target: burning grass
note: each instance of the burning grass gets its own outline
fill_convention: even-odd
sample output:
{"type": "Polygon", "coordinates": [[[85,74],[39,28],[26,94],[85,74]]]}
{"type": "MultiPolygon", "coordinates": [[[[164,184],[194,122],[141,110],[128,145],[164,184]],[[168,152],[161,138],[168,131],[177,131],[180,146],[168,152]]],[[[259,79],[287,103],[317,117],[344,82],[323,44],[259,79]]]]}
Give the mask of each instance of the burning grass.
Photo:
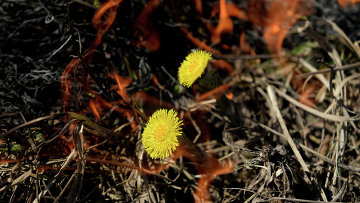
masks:
{"type": "MultiPolygon", "coordinates": [[[[359,46],[356,20],[341,18],[359,8],[355,1],[342,1],[330,8],[327,3],[308,1],[202,1],[198,0],[188,1],[76,1],[70,2],[29,3],[9,1],[1,2],[5,21],[0,23],[5,35],[1,36],[1,52],[0,61],[3,72],[0,91],[2,95],[0,149],[0,199],[7,201],[64,202],[108,200],[123,202],[186,202],[245,202],[292,201],[303,202],[326,201],[360,201],[359,129],[359,46]],[[152,159],[146,151],[141,140],[148,118],[159,109],[174,109],[171,113],[182,121],[172,138],[177,147],[159,159],[152,159]],[[185,88],[178,81],[178,67],[193,48],[211,53],[212,58],[205,68],[201,67],[202,75],[185,88]]],[[[171,122],[159,121],[155,131],[162,135],[153,135],[158,139],[172,129],[171,122]],[[167,123],[166,129],[161,128],[163,123],[167,123]]],[[[149,141],[145,146],[156,151],[149,141]]]]}

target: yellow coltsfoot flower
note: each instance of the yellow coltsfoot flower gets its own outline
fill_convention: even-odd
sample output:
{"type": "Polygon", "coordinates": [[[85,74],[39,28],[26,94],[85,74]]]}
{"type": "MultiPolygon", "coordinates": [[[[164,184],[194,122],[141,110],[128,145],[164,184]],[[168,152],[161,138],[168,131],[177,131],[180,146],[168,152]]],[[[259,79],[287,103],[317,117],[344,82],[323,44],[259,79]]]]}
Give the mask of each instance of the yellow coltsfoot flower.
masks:
{"type": "Polygon", "coordinates": [[[196,50],[188,55],[185,59],[181,64],[178,71],[178,75],[180,83],[181,84],[187,87],[189,87],[194,83],[197,78],[201,77],[210,59],[211,60],[212,59],[211,54],[211,53],[204,51],[200,50],[196,50]]]}
{"type": "Polygon", "coordinates": [[[158,158],[163,159],[171,155],[176,148],[179,144],[178,137],[182,135],[182,131],[180,126],[183,125],[182,121],[177,117],[177,113],[173,110],[160,109],[155,112],[152,115],[149,119],[144,129],[142,136],[142,141],[145,151],[149,154],[151,158],[156,159],[158,158]]]}

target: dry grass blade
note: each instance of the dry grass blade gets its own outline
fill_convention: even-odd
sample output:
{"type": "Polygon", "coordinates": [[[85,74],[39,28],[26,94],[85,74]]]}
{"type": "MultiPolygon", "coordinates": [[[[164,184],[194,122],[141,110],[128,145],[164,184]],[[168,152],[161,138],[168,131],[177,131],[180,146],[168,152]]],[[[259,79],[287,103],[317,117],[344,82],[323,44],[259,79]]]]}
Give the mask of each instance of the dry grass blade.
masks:
{"type": "Polygon", "coordinates": [[[32,171],[31,168],[30,170],[26,172],[17,178],[12,182],[11,186],[13,186],[24,181],[31,175],[32,171]]]}
{"type": "Polygon", "coordinates": [[[66,184],[65,186],[61,191],[54,201],[54,203],[58,202],[59,200],[70,185],[70,184],[73,180],[75,178],[75,174],[73,174],[66,184]]]}
{"type": "Polygon", "coordinates": [[[331,201],[332,202],[333,202],[337,201],[340,197],[341,196],[343,195],[346,189],[346,187],[347,183],[345,182],[344,181],[343,185],[339,191],[333,198],[331,201]]]}
{"type": "Polygon", "coordinates": [[[337,162],[311,149],[301,144],[300,145],[300,146],[302,149],[307,151],[313,154],[324,161],[333,165],[336,165],[341,168],[354,172],[360,173],[360,168],[358,167],[346,165],[341,163],[337,163],[337,162]]]}
{"type": "Polygon", "coordinates": [[[360,56],[360,48],[358,44],[356,44],[352,43],[350,39],[347,36],[335,23],[328,19],[325,20],[332,26],[332,27],[340,36],[343,40],[345,45],[349,47],[352,51],[356,53],[359,58],[360,56]]]}
{"type": "Polygon", "coordinates": [[[295,155],[300,164],[305,172],[309,172],[309,170],[303,159],[294,142],[291,137],[284,121],[281,115],[276,99],[276,97],[273,90],[271,86],[267,86],[267,92],[271,101],[271,104],[274,111],[278,120],[283,131],[283,133],[295,155]]]}
{"type": "Polygon", "coordinates": [[[71,120],[65,124],[61,131],[58,134],[42,143],[37,146],[36,148],[39,149],[39,153],[41,150],[41,148],[50,143],[60,136],[60,135],[64,134],[69,127],[73,122],[78,121],[75,119],[73,119],[71,120]]]}
{"type": "Polygon", "coordinates": [[[54,116],[59,116],[64,114],[53,114],[55,115],[43,116],[45,117],[40,117],[36,119],[29,121],[18,126],[13,128],[4,134],[2,135],[0,135],[0,139],[6,136],[19,129],[30,125],[40,121],[50,119],[56,117],[54,116]]]}
{"type": "Polygon", "coordinates": [[[346,84],[350,81],[356,78],[360,77],[360,74],[356,74],[352,75],[343,79],[340,83],[336,88],[334,92],[334,96],[337,97],[340,93],[342,89],[345,85],[346,84]]]}
{"type": "Polygon", "coordinates": [[[86,163],[84,159],[84,142],[83,131],[84,127],[83,123],[79,123],[73,130],[73,136],[75,151],[76,151],[79,158],[78,160],[77,158],[77,168],[74,174],[75,175],[75,179],[72,186],[69,194],[67,198],[68,202],[75,202],[79,195],[84,174],[85,170],[85,163],[86,163]]]}
{"type": "MultiPolygon", "coordinates": [[[[303,66],[305,68],[311,72],[312,73],[318,72],[317,71],[317,69],[311,65],[311,64],[304,60],[305,59],[300,58],[299,61],[303,66]]],[[[326,86],[327,89],[330,90],[329,81],[322,75],[317,75],[319,74],[315,75],[315,77],[321,81],[324,86],[326,86]]]]}
{"type": "Polygon", "coordinates": [[[69,164],[74,160],[77,155],[75,150],[73,150],[68,156],[66,160],[62,165],[58,172],[54,177],[54,178],[58,177],[69,164]]]}
{"type": "MultiPolygon", "coordinates": [[[[324,203],[324,201],[307,200],[305,199],[288,198],[286,198],[272,197],[274,198],[270,198],[266,200],[260,200],[257,202],[284,202],[282,201],[286,202],[288,201],[291,202],[297,202],[314,203],[324,203]]],[[[336,203],[342,203],[340,202],[333,202],[336,203]]]]}
{"type": "Polygon", "coordinates": [[[314,115],[324,119],[333,121],[337,122],[352,121],[356,121],[360,119],[357,117],[352,117],[340,116],[329,114],[324,113],[312,108],[305,105],[297,101],[281,91],[275,88],[274,88],[277,94],[279,95],[291,103],[300,108],[314,115]]]}
{"type": "MultiPolygon", "coordinates": [[[[334,68],[333,71],[344,71],[356,69],[360,68],[360,62],[356,62],[356,63],[344,65],[342,67],[334,68]]],[[[306,73],[304,73],[298,76],[300,78],[308,77],[309,76],[318,74],[327,73],[331,72],[331,69],[321,69],[323,70],[319,70],[314,72],[306,73]]]]}
{"type": "Polygon", "coordinates": [[[92,128],[90,129],[94,129],[97,136],[98,135],[103,137],[107,137],[107,135],[112,134],[112,131],[105,128],[93,122],[85,116],[83,115],[72,112],[68,112],[69,115],[75,119],[80,120],[78,121],[83,121],[87,127],[88,126],[92,128]]]}
{"type": "MultiPolygon", "coordinates": [[[[346,165],[341,163],[337,163],[337,162],[319,153],[300,143],[299,145],[302,149],[307,151],[313,154],[324,161],[333,165],[337,165],[342,168],[350,171],[360,173],[360,169],[359,167],[351,166],[346,165]]],[[[261,123],[248,118],[246,119],[248,119],[267,131],[286,139],[286,136],[283,134],[261,123]]],[[[230,156],[234,154],[234,152],[229,153],[229,157],[230,156]]]]}
{"type": "MultiPolygon", "coordinates": [[[[293,140],[290,135],[285,123],[282,117],[277,103],[275,94],[271,86],[269,84],[267,87],[267,92],[270,98],[272,106],[276,114],[276,116],[279,122],[285,136],[288,142],[296,157],[304,171],[310,173],[310,171],[306,164],[305,163],[302,157],[293,140]]],[[[321,188],[321,196],[324,201],[328,201],[327,200],[326,196],[323,190],[321,188]]],[[[307,181],[311,186],[311,182],[306,173],[305,174],[305,181],[307,181]]]]}

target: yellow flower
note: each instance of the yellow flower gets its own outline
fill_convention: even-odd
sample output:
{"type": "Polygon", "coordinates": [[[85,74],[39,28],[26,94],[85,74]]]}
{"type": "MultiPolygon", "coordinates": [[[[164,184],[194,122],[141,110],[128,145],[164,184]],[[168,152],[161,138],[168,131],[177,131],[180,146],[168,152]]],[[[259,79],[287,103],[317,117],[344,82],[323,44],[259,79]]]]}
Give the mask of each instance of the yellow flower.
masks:
{"type": "Polygon", "coordinates": [[[180,83],[181,84],[187,87],[189,87],[194,83],[197,78],[201,77],[210,59],[211,60],[212,59],[211,54],[211,53],[204,51],[200,50],[196,50],[188,55],[185,59],[181,64],[179,68],[178,75],[180,83]]]}
{"type": "Polygon", "coordinates": [[[182,135],[181,126],[183,124],[181,120],[177,117],[177,113],[173,110],[160,109],[155,112],[151,116],[148,121],[142,135],[142,141],[145,151],[149,154],[151,158],[155,159],[159,158],[163,159],[169,156],[176,148],[179,144],[178,137],[182,135]]]}

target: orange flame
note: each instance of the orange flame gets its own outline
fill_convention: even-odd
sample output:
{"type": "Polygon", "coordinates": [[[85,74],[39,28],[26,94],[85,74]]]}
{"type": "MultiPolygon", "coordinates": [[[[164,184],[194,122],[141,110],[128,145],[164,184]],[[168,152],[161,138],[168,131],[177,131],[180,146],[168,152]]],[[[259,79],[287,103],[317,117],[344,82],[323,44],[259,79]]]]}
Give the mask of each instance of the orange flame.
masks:
{"type": "Polygon", "coordinates": [[[300,79],[298,76],[302,73],[300,73],[294,70],[293,72],[293,76],[290,82],[293,87],[300,96],[298,100],[301,103],[306,105],[310,107],[315,107],[316,105],[316,101],[313,95],[316,90],[321,86],[319,81],[318,81],[315,79],[310,80],[306,85],[304,88],[305,79],[304,78],[300,79]]]}
{"type": "Polygon", "coordinates": [[[303,90],[301,91],[299,99],[298,99],[300,103],[301,103],[310,107],[314,107],[316,106],[316,102],[314,98],[311,96],[314,91],[316,87],[314,86],[309,86],[307,87],[303,90]]]}
{"type": "Polygon", "coordinates": [[[89,105],[90,110],[96,118],[98,120],[100,120],[100,114],[99,109],[100,111],[100,107],[99,103],[93,100],[90,100],[89,105]]]}
{"type": "Polygon", "coordinates": [[[129,102],[131,100],[129,96],[127,95],[126,88],[132,82],[132,78],[128,77],[123,77],[119,75],[114,72],[113,73],[109,75],[114,78],[116,80],[118,89],[117,92],[123,99],[124,101],[129,102]]]}
{"type": "Polygon", "coordinates": [[[0,165],[4,164],[8,164],[17,162],[21,162],[25,160],[25,157],[21,157],[23,158],[15,159],[8,159],[0,160],[0,165]]]}
{"type": "Polygon", "coordinates": [[[233,92],[228,92],[226,95],[226,99],[227,97],[230,101],[231,100],[235,97],[234,96],[233,92]]]}
{"type": "Polygon", "coordinates": [[[228,3],[227,4],[225,0],[220,0],[220,3],[214,6],[213,10],[211,12],[211,18],[217,14],[218,12],[219,14],[219,22],[216,28],[214,28],[208,23],[205,24],[208,28],[212,35],[211,38],[211,42],[215,44],[219,43],[221,40],[221,34],[224,33],[232,33],[233,31],[233,23],[231,18],[229,17],[235,17],[243,20],[247,20],[247,14],[236,6],[234,3],[228,3]]]}
{"type": "MultiPolygon", "coordinates": [[[[129,97],[127,93],[126,88],[132,81],[132,78],[128,77],[124,77],[117,74],[118,73],[112,72],[114,73],[109,74],[109,76],[115,79],[117,83],[117,87],[119,89],[116,91],[122,98],[126,103],[127,104],[131,102],[131,98],[129,97]]],[[[122,109],[118,107],[117,106],[114,110],[126,116],[129,121],[131,121],[131,126],[132,130],[135,130],[136,128],[136,123],[134,122],[132,122],[134,118],[133,114],[129,111],[131,110],[122,109]]],[[[108,102],[99,97],[98,98],[102,104],[109,108],[114,108],[114,105],[108,102]]]]}
{"type": "Polygon", "coordinates": [[[228,3],[227,4],[225,0],[220,0],[220,5],[215,5],[211,13],[211,17],[215,16],[215,14],[220,12],[219,17],[219,22],[216,28],[214,28],[209,24],[206,25],[212,34],[211,38],[211,42],[215,44],[219,43],[221,39],[221,34],[224,33],[232,33],[233,31],[233,23],[231,18],[229,17],[236,17],[243,20],[247,20],[247,14],[236,6],[234,3],[228,3]]]}
{"type": "Polygon", "coordinates": [[[214,54],[220,54],[220,52],[213,48],[212,48],[199,40],[199,39],[193,36],[185,27],[181,27],[181,29],[188,39],[195,45],[200,49],[207,51],[214,54]]]}
{"type": "MultiPolygon", "coordinates": [[[[206,160],[195,159],[191,159],[192,150],[188,149],[183,149],[179,148],[174,154],[173,161],[182,155],[187,156],[198,166],[197,169],[203,176],[198,183],[198,189],[196,193],[199,202],[210,199],[207,191],[211,181],[218,175],[229,173],[232,169],[232,164],[226,164],[222,166],[213,155],[209,155],[206,160]]],[[[101,44],[103,34],[108,30],[115,20],[118,6],[123,0],[110,0],[103,4],[93,18],[93,23],[97,30],[97,35],[91,48],[94,49],[101,44]]],[[[142,34],[139,45],[152,50],[158,49],[160,45],[159,35],[150,22],[144,19],[149,17],[153,9],[159,4],[160,0],[150,0],[138,18],[138,20],[143,22],[143,26],[139,29],[142,34]]],[[[94,99],[90,100],[88,108],[98,120],[103,113],[101,107],[112,108],[117,112],[123,114],[131,121],[134,116],[131,110],[119,107],[118,104],[123,104],[122,100],[113,102],[109,102],[103,99],[98,95],[89,89],[90,92],[95,95],[94,99]]],[[[64,99],[63,107],[65,112],[65,106],[71,95],[71,76],[80,61],[74,57],[63,72],[62,85],[64,92],[64,99]]],[[[226,5],[226,0],[220,0],[220,19],[219,24],[215,30],[220,39],[221,32],[232,32],[233,26],[228,11],[230,7],[226,5]]],[[[117,83],[116,91],[126,103],[131,102],[131,99],[127,93],[126,88],[131,82],[131,78],[120,76],[114,72],[109,74],[117,83]]],[[[140,168],[130,164],[108,161],[99,159],[98,162],[109,163],[116,165],[123,166],[135,169],[147,174],[155,174],[168,168],[173,163],[171,162],[164,165],[156,165],[155,170],[149,170],[145,168],[140,168]]],[[[157,104],[171,108],[172,104],[161,101],[155,97],[150,96],[144,92],[139,92],[134,95],[135,99],[141,100],[149,104],[153,105],[157,104]]],[[[211,98],[219,98],[231,85],[225,84],[209,92],[205,93],[199,97],[198,101],[205,100],[211,98]]],[[[190,34],[185,27],[182,30],[192,43],[200,48],[208,51],[214,54],[220,54],[220,52],[212,48],[190,34]]],[[[232,65],[219,61],[213,62],[229,72],[233,71],[232,65]]],[[[201,0],[195,0],[196,9],[201,15],[202,11],[201,0]]],[[[72,143],[67,142],[68,139],[62,135],[59,139],[64,139],[68,148],[71,150],[73,147],[72,143]]],[[[137,127],[136,123],[132,121],[131,126],[133,130],[137,127]]],[[[235,10],[232,15],[240,16],[240,13],[235,10]]],[[[92,49],[86,55],[91,59],[92,49]]],[[[153,80],[155,84],[158,83],[154,75],[153,80]]],[[[134,26],[140,26],[142,23],[138,23],[134,26]]]]}
{"type": "Polygon", "coordinates": [[[217,44],[220,42],[221,38],[221,34],[226,32],[231,33],[233,32],[233,23],[227,12],[226,0],[220,0],[220,7],[219,22],[217,26],[214,30],[212,30],[211,42],[215,44],[217,44]]]}
{"type": "Polygon", "coordinates": [[[200,0],[193,0],[194,2],[195,9],[200,15],[201,17],[202,15],[202,1],[200,0]]]}
{"type": "Polygon", "coordinates": [[[152,74],[152,80],[154,84],[162,90],[166,89],[165,88],[164,86],[160,85],[157,78],[155,74],[152,74]]]}
{"type": "Polygon", "coordinates": [[[222,59],[212,59],[210,62],[213,66],[218,67],[220,69],[224,70],[229,73],[232,73],[234,70],[233,66],[226,61],[222,59]]]}
{"type": "Polygon", "coordinates": [[[184,143],[181,143],[174,152],[173,157],[165,164],[156,164],[152,163],[152,167],[147,166],[146,161],[143,160],[142,167],[138,167],[132,164],[127,163],[123,163],[116,160],[106,160],[106,158],[96,158],[94,157],[85,159],[90,163],[103,163],[134,169],[139,171],[144,174],[153,175],[157,174],[162,171],[167,169],[181,156],[189,158],[193,163],[196,167],[198,171],[202,176],[198,182],[195,200],[195,202],[203,202],[211,200],[208,193],[208,189],[212,180],[217,176],[230,173],[235,165],[231,162],[227,162],[222,166],[215,157],[211,155],[207,158],[200,160],[193,156],[194,151],[191,150],[192,147],[184,143]]]}
{"type": "Polygon", "coordinates": [[[61,84],[62,89],[64,90],[63,97],[63,111],[66,112],[66,105],[68,100],[69,100],[71,93],[71,82],[69,79],[70,76],[72,72],[75,68],[78,65],[79,61],[77,58],[73,58],[70,62],[66,67],[62,75],[61,84]]]}
{"type": "Polygon", "coordinates": [[[355,5],[355,4],[360,2],[360,0],[338,0],[339,4],[344,8],[351,5],[355,5]]]}
{"type": "Polygon", "coordinates": [[[153,106],[156,106],[160,108],[161,107],[170,109],[175,107],[170,103],[163,101],[160,100],[156,97],[151,96],[147,93],[143,91],[139,91],[141,92],[136,92],[133,96],[133,97],[135,100],[143,105],[145,104],[153,106]]]}
{"type": "Polygon", "coordinates": [[[241,53],[250,53],[252,55],[256,55],[256,53],[255,52],[247,42],[245,36],[245,32],[243,31],[240,37],[240,40],[239,45],[241,53]]]}
{"type": "MultiPolygon", "coordinates": [[[[102,37],[104,33],[108,30],[115,20],[116,16],[117,7],[123,0],[110,0],[102,5],[101,7],[94,16],[92,21],[94,26],[98,30],[97,35],[93,43],[92,49],[84,55],[84,58],[88,57],[89,62],[91,60],[93,51],[101,42],[102,37]],[[102,22],[102,16],[109,10],[105,18],[105,22],[102,22]]],[[[66,105],[68,100],[70,99],[72,86],[71,85],[71,80],[70,78],[71,74],[77,65],[79,64],[80,60],[74,57],[67,66],[64,71],[62,75],[61,87],[64,91],[63,100],[63,111],[66,112],[66,105]]]]}
{"type": "Polygon", "coordinates": [[[96,28],[98,30],[96,39],[94,41],[93,46],[94,50],[101,42],[103,34],[108,30],[115,20],[116,16],[116,13],[118,6],[122,1],[123,0],[110,0],[101,6],[101,7],[94,16],[93,21],[92,19],[93,24],[96,28]],[[109,10],[108,14],[106,16],[105,21],[103,24],[101,20],[105,12],[109,10]]]}
{"type": "Polygon", "coordinates": [[[134,25],[135,27],[135,35],[137,39],[133,42],[134,45],[144,47],[151,50],[158,50],[160,46],[160,39],[159,34],[158,32],[150,21],[152,12],[159,4],[161,0],[150,0],[146,5],[137,18],[134,25]]]}
{"type": "MultiPolygon", "coordinates": [[[[97,119],[99,119],[102,113],[103,113],[102,108],[112,109],[116,112],[122,115],[128,119],[131,124],[132,131],[133,130],[135,130],[137,126],[134,120],[134,116],[132,111],[128,109],[120,107],[124,104],[122,103],[124,102],[118,101],[109,102],[105,100],[98,95],[95,94],[95,99],[91,100],[89,104],[89,108],[90,110],[97,119]],[[92,105],[93,102],[93,107],[92,105]]],[[[119,93],[119,90],[116,92],[119,93]]],[[[130,97],[129,100],[131,100],[130,97]]]]}
{"type": "Polygon", "coordinates": [[[239,19],[243,19],[241,20],[247,21],[248,19],[247,14],[236,6],[234,3],[228,3],[227,5],[226,3],[227,12],[229,15],[229,16],[233,17],[237,17],[239,19]]]}
{"type": "Polygon", "coordinates": [[[212,180],[217,176],[230,173],[235,165],[231,162],[227,162],[223,167],[214,156],[211,156],[210,160],[208,161],[210,164],[205,174],[203,174],[202,178],[199,179],[197,187],[198,187],[197,191],[196,192],[195,202],[200,203],[210,201],[210,198],[208,193],[208,189],[212,180]]]}
{"type": "Polygon", "coordinates": [[[197,146],[191,143],[187,143],[183,143],[177,148],[175,157],[177,157],[179,152],[183,156],[191,160],[195,166],[197,170],[203,177],[199,179],[195,196],[195,202],[206,202],[210,200],[208,192],[209,187],[211,182],[216,176],[226,174],[231,172],[234,166],[233,162],[228,162],[222,166],[215,157],[211,154],[198,154],[202,152],[197,149],[196,150],[197,146]]]}
{"type": "MultiPolygon", "coordinates": [[[[248,19],[247,14],[239,8],[233,3],[226,3],[226,11],[229,16],[238,18],[239,19],[243,19],[241,20],[247,21],[248,19]]],[[[214,17],[218,12],[219,14],[220,9],[219,4],[215,4],[215,5],[212,10],[210,16],[210,18],[214,17]]]]}
{"type": "Polygon", "coordinates": [[[283,41],[287,33],[292,26],[297,20],[300,16],[305,15],[309,15],[312,11],[312,1],[300,0],[285,1],[281,0],[274,0],[270,1],[264,0],[248,0],[248,12],[249,20],[263,28],[263,37],[270,51],[277,54],[281,54],[281,49],[283,41]]]}
{"type": "Polygon", "coordinates": [[[214,89],[202,94],[196,101],[198,102],[214,98],[217,99],[221,97],[227,90],[231,85],[229,84],[224,84],[214,89]]]}

